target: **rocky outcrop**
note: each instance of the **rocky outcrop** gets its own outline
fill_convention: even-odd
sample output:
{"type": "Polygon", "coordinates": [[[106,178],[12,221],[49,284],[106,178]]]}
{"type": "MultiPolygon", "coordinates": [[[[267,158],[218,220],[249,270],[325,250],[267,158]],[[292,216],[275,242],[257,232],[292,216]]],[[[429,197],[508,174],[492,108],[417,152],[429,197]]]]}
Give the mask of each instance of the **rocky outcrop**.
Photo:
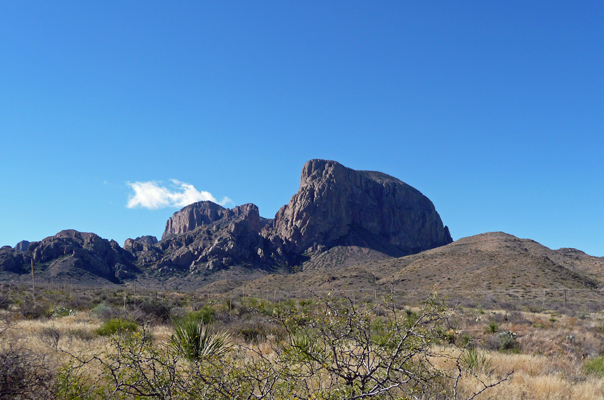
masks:
{"type": "Polygon", "coordinates": [[[431,201],[417,190],[401,181],[383,173],[370,171],[355,171],[334,161],[320,160],[311,160],[303,166],[299,191],[291,198],[290,202],[279,210],[270,229],[265,229],[264,234],[268,236],[278,236],[283,240],[288,251],[295,253],[312,252],[343,244],[354,245],[358,243],[364,246],[379,247],[381,251],[397,256],[414,253],[451,243],[452,239],[447,228],[443,224],[431,201]]]}
{"type": "MultiPolygon", "coordinates": [[[[200,202],[191,205],[176,213],[168,222],[161,242],[152,247],[162,250],[163,256],[152,268],[163,271],[172,269],[193,271],[214,270],[235,265],[247,265],[261,268],[273,266],[283,261],[282,255],[272,256],[271,242],[262,237],[259,233],[269,220],[260,217],[257,206],[253,204],[247,204],[230,209],[225,208],[210,202],[200,202]],[[178,234],[173,232],[185,232],[178,234]]],[[[126,249],[137,249],[137,244],[126,241],[126,249]]],[[[150,251],[145,254],[149,257],[150,251]]]]}
{"type": "MultiPolygon", "coordinates": [[[[86,233],[73,230],[64,230],[54,236],[48,237],[41,241],[31,243],[26,251],[21,253],[24,262],[32,259],[43,275],[52,278],[63,275],[74,276],[81,274],[89,274],[113,282],[117,282],[124,278],[131,278],[137,272],[132,255],[120,247],[117,242],[104,239],[93,233],[86,233]]],[[[27,269],[27,264],[22,268],[27,269]]]]}
{"type": "Polygon", "coordinates": [[[156,237],[147,235],[148,236],[139,237],[135,239],[126,239],[124,246],[124,250],[132,254],[132,255],[136,260],[136,265],[143,267],[146,265],[151,265],[158,262],[163,257],[163,253],[161,249],[157,244],[158,242],[156,237]]]}
{"type": "Polygon", "coordinates": [[[31,258],[26,253],[22,252],[18,252],[10,246],[4,246],[0,248],[0,272],[8,272],[20,274],[27,272],[27,269],[25,268],[26,264],[30,263],[31,258]]]}
{"type": "Polygon", "coordinates": [[[26,240],[22,240],[24,241],[21,241],[15,245],[14,250],[18,252],[22,252],[27,250],[29,246],[30,242],[26,240]]]}
{"type": "Polygon", "coordinates": [[[258,206],[250,203],[239,206],[232,209],[228,209],[209,201],[201,201],[185,207],[176,213],[167,221],[165,230],[162,236],[162,240],[172,236],[182,234],[194,230],[198,227],[211,224],[222,220],[226,220],[234,218],[239,219],[244,219],[248,221],[253,231],[259,232],[267,222],[267,220],[259,216],[258,206]]]}
{"type": "Polygon", "coordinates": [[[138,237],[135,239],[133,240],[135,241],[146,244],[154,245],[155,244],[159,242],[155,236],[148,235],[144,235],[146,236],[138,237]]]}

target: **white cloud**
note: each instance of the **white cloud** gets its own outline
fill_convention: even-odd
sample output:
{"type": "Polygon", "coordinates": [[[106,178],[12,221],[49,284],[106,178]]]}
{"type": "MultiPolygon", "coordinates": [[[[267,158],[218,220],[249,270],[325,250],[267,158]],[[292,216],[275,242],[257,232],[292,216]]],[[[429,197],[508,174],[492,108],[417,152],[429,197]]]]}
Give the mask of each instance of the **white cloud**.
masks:
{"type": "MultiPolygon", "coordinates": [[[[198,191],[193,185],[173,179],[171,181],[171,187],[162,186],[157,181],[126,183],[134,190],[134,194],[130,195],[128,200],[127,207],[131,208],[144,207],[142,208],[156,209],[168,207],[183,207],[192,203],[206,200],[211,201],[216,203],[217,201],[208,191],[198,191]]],[[[223,205],[232,202],[228,197],[224,197],[219,203],[223,205]]]]}
{"type": "Polygon", "coordinates": [[[218,204],[223,205],[221,206],[226,206],[228,204],[233,204],[234,206],[234,202],[229,198],[225,196],[218,204]]]}

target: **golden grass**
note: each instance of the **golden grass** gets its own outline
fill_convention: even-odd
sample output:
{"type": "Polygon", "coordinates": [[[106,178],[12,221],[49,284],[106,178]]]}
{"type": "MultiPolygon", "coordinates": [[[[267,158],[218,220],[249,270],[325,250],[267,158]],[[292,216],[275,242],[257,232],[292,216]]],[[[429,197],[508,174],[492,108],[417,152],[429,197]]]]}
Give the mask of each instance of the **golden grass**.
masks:
{"type": "MultiPolygon", "coordinates": [[[[509,372],[515,371],[510,379],[476,397],[476,399],[504,399],[508,400],[525,399],[541,399],[604,400],[604,380],[587,375],[581,369],[583,360],[567,346],[569,335],[573,335],[573,343],[579,343],[581,348],[590,348],[599,349],[602,345],[600,337],[592,332],[594,328],[601,325],[601,321],[579,321],[561,315],[556,322],[548,328],[535,328],[525,324],[503,323],[500,326],[502,330],[518,331],[518,341],[522,343],[523,354],[509,354],[493,351],[484,351],[489,360],[489,367],[478,373],[478,378],[487,383],[495,382],[509,372]]],[[[58,368],[69,361],[70,356],[61,349],[73,354],[84,355],[98,354],[109,347],[110,339],[98,336],[90,340],[85,340],[69,333],[77,330],[93,332],[102,323],[89,312],[80,312],[73,316],[46,320],[20,321],[0,336],[0,345],[6,345],[15,341],[39,354],[46,355],[50,364],[58,368]],[[59,350],[50,346],[40,338],[40,333],[46,328],[53,328],[60,331],[59,350]]],[[[475,378],[465,373],[458,386],[461,393],[466,395],[481,389],[483,385],[475,378]]],[[[151,328],[151,333],[160,343],[168,341],[172,333],[172,327],[159,325],[151,328]]],[[[485,321],[465,327],[464,331],[471,331],[479,339],[487,335],[484,331],[485,321]]],[[[255,351],[270,359],[273,349],[270,343],[263,343],[254,347],[255,351]]],[[[531,321],[548,321],[550,314],[539,315],[526,313],[525,317],[531,321]]],[[[446,348],[436,350],[455,354],[458,350],[446,348]]],[[[449,363],[440,367],[449,368],[454,367],[449,363]]],[[[250,357],[258,357],[251,352],[250,357]]]]}
{"type": "MultiPolygon", "coordinates": [[[[580,364],[568,359],[520,354],[520,355],[496,353],[491,352],[489,355],[495,375],[500,375],[507,371],[513,370],[514,374],[509,381],[503,383],[476,397],[476,399],[504,399],[515,400],[519,399],[552,400],[564,399],[573,400],[591,400],[604,399],[604,380],[582,375],[580,364]]],[[[462,389],[466,392],[476,390],[480,387],[477,381],[472,379],[466,379],[461,382],[462,389]]],[[[490,380],[488,376],[481,374],[480,379],[490,380]]]]}

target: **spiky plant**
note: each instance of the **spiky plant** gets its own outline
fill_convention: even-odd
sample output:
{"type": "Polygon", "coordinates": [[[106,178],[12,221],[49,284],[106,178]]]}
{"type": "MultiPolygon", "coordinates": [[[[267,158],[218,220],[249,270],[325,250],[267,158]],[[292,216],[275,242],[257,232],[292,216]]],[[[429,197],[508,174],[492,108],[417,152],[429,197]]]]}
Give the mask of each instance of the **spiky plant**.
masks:
{"type": "Polygon", "coordinates": [[[171,345],[176,352],[191,361],[199,360],[205,357],[220,356],[224,355],[231,348],[231,335],[227,332],[211,332],[201,319],[193,317],[185,317],[185,318],[174,320],[173,324],[174,328],[174,333],[171,338],[171,345]]]}

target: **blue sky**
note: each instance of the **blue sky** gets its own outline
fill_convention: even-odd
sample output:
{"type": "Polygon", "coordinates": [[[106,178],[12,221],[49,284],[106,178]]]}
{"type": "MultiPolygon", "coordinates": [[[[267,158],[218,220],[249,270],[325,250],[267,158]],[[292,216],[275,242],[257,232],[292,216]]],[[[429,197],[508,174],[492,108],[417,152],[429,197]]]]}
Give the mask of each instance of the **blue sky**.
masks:
{"type": "Polygon", "coordinates": [[[382,171],[405,181],[430,198],[455,239],[490,231],[500,231],[535,240],[551,248],[572,247],[604,257],[604,2],[507,1],[503,2],[233,1],[7,1],[0,2],[0,245],[14,245],[21,240],[37,241],[67,228],[94,233],[122,244],[126,238],[150,234],[160,237],[167,219],[186,202],[208,197],[229,207],[250,202],[258,204],[262,216],[270,218],[297,191],[302,164],[312,158],[334,159],[353,169],[382,171]]]}

